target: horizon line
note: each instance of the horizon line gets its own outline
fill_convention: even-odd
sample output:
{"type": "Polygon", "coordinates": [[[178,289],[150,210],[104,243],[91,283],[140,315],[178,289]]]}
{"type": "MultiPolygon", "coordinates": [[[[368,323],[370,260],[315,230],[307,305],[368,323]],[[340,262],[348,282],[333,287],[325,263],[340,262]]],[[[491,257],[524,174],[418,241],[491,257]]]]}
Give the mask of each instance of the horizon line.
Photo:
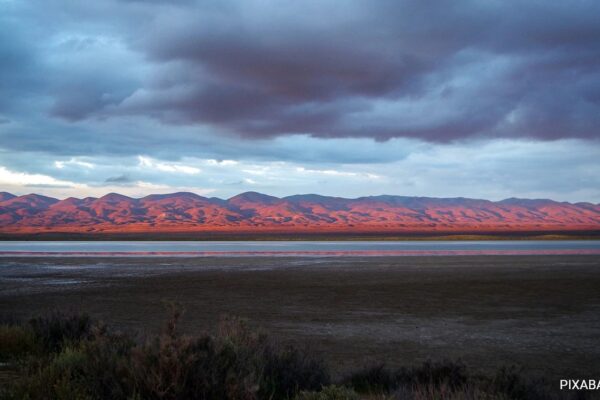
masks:
{"type": "Polygon", "coordinates": [[[188,191],[184,191],[165,193],[158,193],[137,197],[128,196],[117,192],[109,192],[99,197],[90,196],[82,197],[77,197],[71,196],[63,198],[59,198],[33,192],[22,195],[16,195],[7,191],[0,191],[0,194],[8,195],[12,198],[0,200],[0,202],[8,201],[14,198],[37,196],[59,201],[65,201],[71,199],[79,200],[92,199],[96,200],[105,198],[111,196],[117,196],[133,200],[141,200],[153,197],[161,196],[192,195],[196,197],[209,200],[213,199],[227,202],[238,197],[246,195],[258,195],[279,200],[285,200],[293,197],[312,196],[316,196],[325,198],[347,200],[351,201],[356,200],[388,197],[395,198],[418,199],[453,200],[467,200],[486,201],[494,203],[498,203],[508,201],[547,201],[564,204],[585,204],[600,205],[600,203],[594,203],[591,201],[560,201],[549,198],[542,198],[510,197],[499,200],[492,200],[488,199],[462,196],[450,197],[423,196],[413,195],[403,195],[383,194],[352,197],[345,197],[319,194],[315,193],[302,193],[285,196],[280,197],[255,191],[248,191],[242,192],[228,198],[223,198],[215,196],[206,196],[188,191]]]}

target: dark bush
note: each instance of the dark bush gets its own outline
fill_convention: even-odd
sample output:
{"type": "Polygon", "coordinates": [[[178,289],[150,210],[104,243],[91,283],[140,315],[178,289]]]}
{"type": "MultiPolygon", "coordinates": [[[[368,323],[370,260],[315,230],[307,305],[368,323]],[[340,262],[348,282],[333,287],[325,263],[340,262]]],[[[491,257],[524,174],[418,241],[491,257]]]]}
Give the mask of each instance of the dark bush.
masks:
{"type": "Polygon", "coordinates": [[[282,350],[276,351],[270,347],[265,350],[263,373],[259,393],[260,398],[271,399],[283,399],[291,397],[300,390],[313,391],[318,389],[330,383],[330,378],[328,370],[323,361],[323,360],[312,357],[308,351],[303,352],[292,347],[287,347],[282,350]]]}
{"type": "Polygon", "coordinates": [[[494,392],[504,394],[507,398],[517,400],[535,400],[550,399],[554,397],[548,391],[545,382],[538,380],[525,379],[521,371],[514,366],[501,368],[494,377],[490,389],[494,392]]]}
{"type": "Polygon", "coordinates": [[[456,389],[465,385],[469,378],[464,364],[445,360],[441,362],[434,362],[428,361],[417,367],[400,369],[396,374],[395,380],[399,383],[410,386],[421,385],[444,385],[452,389],[456,389]]]}
{"type": "Polygon", "coordinates": [[[398,382],[394,372],[387,368],[383,364],[368,367],[355,372],[351,374],[343,380],[344,384],[353,388],[360,393],[375,393],[390,392],[398,387],[398,382]]]}
{"type": "Polygon", "coordinates": [[[299,393],[295,400],[359,400],[360,398],[358,394],[354,390],[344,387],[340,387],[332,385],[325,387],[320,391],[304,391],[299,393]]]}
{"type": "Polygon", "coordinates": [[[89,316],[85,314],[66,314],[59,312],[54,312],[48,316],[33,318],[29,322],[37,341],[41,344],[46,351],[51,352],[58,352],[67,343],[75,343],[85,338],[89,335],[91,327],[91,320],[89,316]]]}
{"type": "Polygon", "coordinates": [[[28,354],[37,353],[38,348],[33,331],[28,326],[8,325],[0,325],[0,361],[15,359],[22,357],[28,354]]]}
{"type": "Polygon", "coordinates": [[[85,362],[85,356],[76,349],[69,347],[64,347],[62,351],[54,354],[51,358],[35,360],[28,365],[23,372],[23,377],[14,383],[10,395],[5,397],[8,399],[55,399],[59,400],[74,399],[87,399],[92,397],[86,395],[87,390],[83,381],[83,366],[85,362]]]}
{"type": "Polygon", "coordinates": [[[92,337],[88,340],[82,341],[79,346],[80,350],[85,356],[86,362],[81,366],[87,392],[100,399],[124,399],[130,397],[133,393],[130,382],[131,381],[130,364],[131,351],[136,343],[128,336],[123,334],[111,333],[102,328],[96,328],[92,333],[92,337]]]}
{"type": "Polygon", "coordinates": [[[228,336],[219,337],[205,336],[195,338],[177,334],[176,329],[180,313],[176,312],[168,323],[164,333],[132,349],[130,371],[134,390],[141,398],[148,399],[255,399],[258,388],[257,382],[258,378],[259,356],[256,352],[258,343],[252,341],[252,332],[246,332],[235,338],[228,336]]]}
{"type": "Polygon", "coordinates": [[[344,384],[352,387],[357,391],[363,393],[385,393],[398,390],[401,386],[411,388],[417,386],[423,386],[428,385],[439,386],[443,385],[451,389],[462,387],[468,381],[468,377],[465,366],[461,364],[448,361],[438,362],[427,361],[419,367],[407,368],[403,368],[395,370],[388,369],[382,364],[363,369],[356,372],[344,379],[344,384]]]}
{"type": "Polygon", "coordinates": [[[284,399],[293,397],[300,390],[308,390],[317,389],[329,383],[329,375],[323,363],[293,348],[281,348],[270,342],[264,333],[250,329],[244,321],[237,319],[225,319],[219,325],[216,336],[206,336],[194,338],[176,334],[176,321],[171,321],[164,334],[132,350],[131,369],[135,390],[143,399],[241,399],[284,399]]]}

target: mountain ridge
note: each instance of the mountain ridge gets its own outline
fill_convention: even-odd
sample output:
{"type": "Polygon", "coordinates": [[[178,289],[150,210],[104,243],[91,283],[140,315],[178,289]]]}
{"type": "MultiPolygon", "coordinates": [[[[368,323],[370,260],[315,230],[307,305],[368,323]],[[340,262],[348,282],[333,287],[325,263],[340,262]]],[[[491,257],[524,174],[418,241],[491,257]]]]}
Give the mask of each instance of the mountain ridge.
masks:
{"type": "Polygon", "coordinates": [[[98,198],[88,197],[81,199],[72,197],[62,200],[35,194],[16,196],[3,191],[0,200],[0,233],[73,232],[170,232],[174,231],[223,232],[267,231],[280,232],[360,232],[491,231],[600,230],[600,204],[559,202],[548,199],[524,199],[512,198],[496,201],[460,197],[446,198],[383,195],[348,198],[308,194],[293,195],[280,198],[256,192],[244,192],[225,200],[214,197],[209,198],[187,192],[157,194],[134,198],[112,192],[98,198]]]}

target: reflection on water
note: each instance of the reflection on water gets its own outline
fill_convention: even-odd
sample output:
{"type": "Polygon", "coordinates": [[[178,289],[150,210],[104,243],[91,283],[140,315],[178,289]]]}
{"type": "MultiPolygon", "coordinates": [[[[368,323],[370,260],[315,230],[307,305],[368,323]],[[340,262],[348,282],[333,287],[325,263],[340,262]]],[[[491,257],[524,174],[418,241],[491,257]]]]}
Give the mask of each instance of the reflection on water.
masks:
{"type": "Polygon", "coordinates": [[[133,241],[95,241],[91,242],[59,241],[50,242],[38,241],[33,242],[13,241],[0,242],[0,256],[50,256],[55,255],[66,256],[186,256],[190,257],[201,256],[425,256],[438,255],[442,256],[455,255],[520,255],[587,254],[600,254],[600,241],[588,240],[570,241],[566,240],[548,241],[505,241],[259,241],[209,241],[195,242],[189,241],[167,242],[133,241]]]}

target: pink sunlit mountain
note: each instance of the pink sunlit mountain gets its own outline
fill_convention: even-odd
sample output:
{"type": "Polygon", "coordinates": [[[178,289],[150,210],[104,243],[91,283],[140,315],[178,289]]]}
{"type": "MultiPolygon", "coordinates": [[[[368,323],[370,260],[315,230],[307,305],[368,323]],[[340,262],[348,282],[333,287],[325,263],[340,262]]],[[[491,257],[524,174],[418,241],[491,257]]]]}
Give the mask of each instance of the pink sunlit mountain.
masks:
{"type": "Polygon", "coordinates": [[[35,194],[17,196],[3,192],[0,196],[0,233],[71,232],[75,233],[114,232],[285,232],[408,232],[547,231],[600,230],[600,205],[589,203],[571,203],[546,200],[508,199],[496,202],[476,199],[412,197],[383,195],[350,199],[309,194],[279,198],[254,192],[243,193],[226,200],[202,197],[192,193],[178,193],[148,196],[137,199],[114,193],[98,198],[69,198],[61,200],[35,194]]]}

